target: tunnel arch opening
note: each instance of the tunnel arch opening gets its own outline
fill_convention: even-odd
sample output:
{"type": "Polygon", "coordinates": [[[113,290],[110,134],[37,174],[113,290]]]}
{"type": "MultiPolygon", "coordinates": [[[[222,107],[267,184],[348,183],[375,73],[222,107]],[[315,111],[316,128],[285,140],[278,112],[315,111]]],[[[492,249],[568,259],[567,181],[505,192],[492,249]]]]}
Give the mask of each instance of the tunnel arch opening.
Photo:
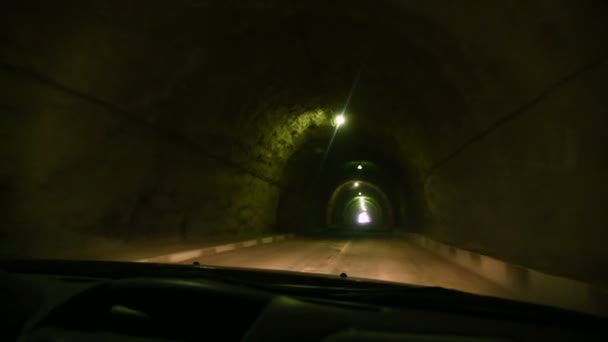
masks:
{"type": "MultiPolygon", "coordinates": [[[[341,187],[354,186],[356,181],[360,187],[374,186],[381,190],[374,196],[375,202],[381,209],[370,217],[374,225],[382,224],[394,228],[415,231],[425,223],[427,210],[415,167],[406,152],[399,147],[400,143],[395,137],[369,127],[359,116],[349,111],[346,125],[341,127],[329,152],[325,154],[334,127],[321,126],[310,131],[308,137],[291,156],[285,168],[285,181],[279,200],[277,210],[277,226],[290,228],[297,231],[326,230],[330,227],[351,221],[349,226],[355,227],[352,212],[349,219],[344,219],[343,206],[336,206],[336,191],[341,187]]],[[[340,205],[345,204],[348,199],[343,199],[340,205]]]]}
{"type": "Polygon", "coordinates": [[[360,226],[364,227],[379,226],[384,226],[384,218],[381,205],[373,198],[368,196],[358,195],[345,204],[343,210],[343,221],[345,225],[351,227],[360,226]]]}
{"type": "Polygon", "coordinates": [[[365,180],[355,179],[344,182],[336,187],[332,193],[327,204],[326,219],[326,227],[330,229],[347,229],[365,226],[371,228],[389,229],[395,226],[395,220],[393,212],[394,204],[384,190],[375,184],[365,180]],[[370,222],[359,222],[359,216],[364,213],[362,217],[367,219],[370,222]]]}

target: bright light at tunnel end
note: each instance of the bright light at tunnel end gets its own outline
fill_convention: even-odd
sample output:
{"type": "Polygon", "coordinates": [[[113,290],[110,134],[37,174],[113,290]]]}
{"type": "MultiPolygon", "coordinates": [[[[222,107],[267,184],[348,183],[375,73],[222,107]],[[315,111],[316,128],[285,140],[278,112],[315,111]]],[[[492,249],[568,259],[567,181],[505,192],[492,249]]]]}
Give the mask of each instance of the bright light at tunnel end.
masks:
{"type": "Polygon", "coordinates": [[[371,220],[368,213],[364,211],[362,212],[360,212],[357,218],[357,222],[360,224],[366,224],[371,222],[371,220]]]}

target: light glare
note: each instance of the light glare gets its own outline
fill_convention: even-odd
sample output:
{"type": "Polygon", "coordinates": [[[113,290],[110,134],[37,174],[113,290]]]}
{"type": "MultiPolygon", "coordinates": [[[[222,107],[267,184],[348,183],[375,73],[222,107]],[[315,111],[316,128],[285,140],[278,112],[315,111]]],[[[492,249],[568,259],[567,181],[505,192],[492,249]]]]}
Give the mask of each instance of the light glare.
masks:
{"type": "Polygon", "coordinates": [[[363,168],[361,164],[360,163],[357,167],[358,170],[361,170],[363,168]]]}
{"type": "Polygon", "coordinates": [[[344,115],[341,114],[337,116],[335,120],[336,124],[338,127],[344,124],[346,120],[345,119],[344,115]]]}
{"type": "Polygon", "coordinates": [[[358,216],[357,220],[359,224],[366,224],[371,222],[371,220],[368,213],[366,212],[360,212],[358,216]]]}

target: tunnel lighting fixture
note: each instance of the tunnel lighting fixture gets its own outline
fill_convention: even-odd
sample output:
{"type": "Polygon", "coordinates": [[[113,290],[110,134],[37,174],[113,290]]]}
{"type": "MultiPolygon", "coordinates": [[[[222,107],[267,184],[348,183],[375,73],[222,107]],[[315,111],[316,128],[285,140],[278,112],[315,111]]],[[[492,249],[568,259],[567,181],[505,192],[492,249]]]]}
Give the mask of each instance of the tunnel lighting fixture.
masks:
{"type": "Polygon", "coordinates": [[[359,187],[359,182],[354,182],[354,186],[355,188],[359,187]]]}
{"type": "Polygon", "coordinates": [[[344,124],[346,120],[344,115],[342,114],[341,114],[336,117],[335,122],[336,126],[339,127],[344,124]]]}
{"type": "Polygon", "coordinates": [[[358,170],[362,170],[363,168],[363,167],[360,163],[357,167],[358,170]]]}
{"type": "Polygon", "coordinates": [[[361,196],[363,194],[360,192],[358,192],[358,195],[361,196]]]}

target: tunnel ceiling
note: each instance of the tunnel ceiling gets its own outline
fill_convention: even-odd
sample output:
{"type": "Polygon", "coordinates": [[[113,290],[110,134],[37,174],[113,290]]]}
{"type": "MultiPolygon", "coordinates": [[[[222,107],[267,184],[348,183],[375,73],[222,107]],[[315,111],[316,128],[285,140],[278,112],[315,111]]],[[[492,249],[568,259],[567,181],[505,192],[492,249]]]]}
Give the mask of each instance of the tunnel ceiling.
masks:
{"type": "MultiPolygon", "coordinates": [[[[51,235],[72,226],[75,234],[85,232],[128,239],[178,226],[171,234],[267,231],[293,219],[292,213],[315,207],[315,220],[323,222],[324,208],[301,204],[306,200],[325,204],[338,185],[359,177],[349,164],[365,161],[378,168],[365,170],[366,179],[382,188],[393,201],[396,219],[411,211],[427,221],[426,232],[439,239],[508,259],[552,269],[554,262],[585,248],[595,251],[604,230],[590,219],[604,215],[593,204],[600,196],[595,185],[603,165],[593,147],[605,141],[605,93],[601,76],[605,74],[607,4],[603,1],[507,1],[499,3],[478,0],[459,3],[444,1],[228,1],[98,1],[23,1],[2,3],[0,18],[1,125],[5,143],[0,149],[4,220],[23,229],[6,234],[25,240],[44,225],[51,235]],[[558,226],[546,252],[534,252],[527,241],[545,236],[544,223],[558,226]],[[558,239],[573,240],[569,228],[582,222],[591,238],[563,249],[558,239]],[[326,149],[333,133],[332,117],[344,111],[348,122],[339,129],[330,150],[326,149]],[[560,211],[558,197],[570,202],[571,211],[560,211]],[[540,196],[542,187],[558,192],[540,196]],[[584,179],[574,185],[562,180],[584,179]]],[[[570,263],[575,270],[580,260],[570,263]]]]}
{"type": "Polygon", "coordinates": [[[300,0],[289,6],[276,1],[238,1],[223,5],[207,1],[169,2],[156,0],[144,6],[131,2],[126,5],[101,0],[77,5],[69,1],[51,5],[28,0],[7,9],[3,26],[5,40],[3,62],[15,71],[28,72],[110,107],[119,119],[157,127],[172,138],[184,138],[217,155],[229,155],[229,160],[278,181],[281,168],[272,168],[278,159],[287,159],[310,130],[323,124],[329,114],[342,110],[355,81],[357,86],[349,104],[349,129],[367,131],[368,135],[398,139],[402,159],[424,169],[451,153],[455,144],[461,144],[597,54],[594,24],[577,16],[590,8],[570,3],[540,2],[534,6],[488,7],[479,2],[467,7],[445,5],[392,2],[365,5],[339,1],[329,4],[300,0]],[[570,25],[580,25],[589,29],[589,41],[572,38],[569,28],[557,25],[564,15],[570,25]],[[556,22],[537,16],[547,10],[554,11],[556,22]],[[470,11],[483,11],[477,22],[470,20],[470,11]],[[506,35],[525,33],[519,40],[505,39],[506,35]],[[527,24],[513,27],[513,19],[527,24]],[[320,110],[324,115],[302,115],[320,110]]]}

